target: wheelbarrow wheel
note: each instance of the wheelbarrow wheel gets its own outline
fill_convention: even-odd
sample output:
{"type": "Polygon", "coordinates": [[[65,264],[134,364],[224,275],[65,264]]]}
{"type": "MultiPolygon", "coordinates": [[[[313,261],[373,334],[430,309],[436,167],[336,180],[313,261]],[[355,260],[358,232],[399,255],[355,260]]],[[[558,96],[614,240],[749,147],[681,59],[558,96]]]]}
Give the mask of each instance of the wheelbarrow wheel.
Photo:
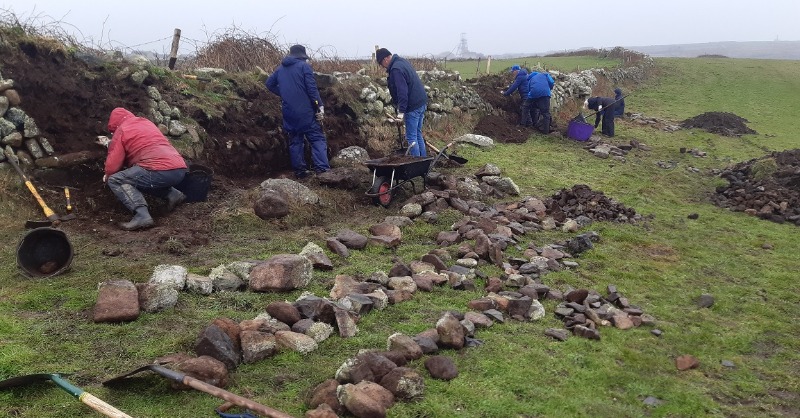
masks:
{"type": "Polygon", "coordinates": [[[373,204],[383,206],[384,208],[388,208],[392,199],[392,194],[391,185],[388,178],[385,176],[376,176],[369,194],[378,195],[372,198],[373,204]]]}

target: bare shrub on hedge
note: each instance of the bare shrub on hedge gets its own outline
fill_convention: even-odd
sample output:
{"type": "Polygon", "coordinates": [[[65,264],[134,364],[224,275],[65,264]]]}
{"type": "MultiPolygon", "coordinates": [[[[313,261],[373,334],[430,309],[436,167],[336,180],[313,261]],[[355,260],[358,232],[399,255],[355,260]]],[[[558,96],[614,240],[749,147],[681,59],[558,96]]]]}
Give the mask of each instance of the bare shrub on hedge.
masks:
{"type": "Polygon", "coordinates": [[[87,48],[82,45],[71,35],[65,30],[63,26],[71,26],[61,21],[58,21],[49,16],[40,13],[20,18],[15,12],[7,9],[0,9],[0,40],[8,40],[18,41],[26,39],[31,40],[36,40],[37,45],[44,46],[51,50],[58,50],[66,48],[70,48],[78,50],[86,50],[87,48]]]}
{"type": "Polygon", "coordinates": [[[208,43],[198,49],[194,58],[183,64],[188,67],[205,67],[222,68],[230,72],[252,71],[258,68],[271,69],[278,65],[285,55],[285,51],[275,45],[274,36],[262,37],[251,34],[236,27],[232,27],[212,35],[208,43]]]}

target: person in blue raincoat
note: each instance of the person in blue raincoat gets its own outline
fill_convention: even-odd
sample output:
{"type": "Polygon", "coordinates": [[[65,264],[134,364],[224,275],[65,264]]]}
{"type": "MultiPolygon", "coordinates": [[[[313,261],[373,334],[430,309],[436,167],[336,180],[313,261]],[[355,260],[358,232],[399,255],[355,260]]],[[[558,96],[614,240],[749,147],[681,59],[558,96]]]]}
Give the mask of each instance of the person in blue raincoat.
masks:
{"type": "Polygon", "coordinates": [[[289,137],[289,150],[291,166],[297,179],[309,176],[309,169],[304,156],[306,138],[310,144],[313,170],[319,174],[330,169],[327,153],[327,142],[322,130],[321,123],[324,117],[324,107],[311,66],[306,62],[308,58],[305,48],[301,45],[292,45],[289,53],[275,70],[268,78],[265,83],[268,90],[280,97],[282,105],[283,127],[289,137]]]}
{"type": "Polygon", "coordinates": [[[524,108],[525,100],[527,99],[528,89],[527,77],[528,73],[526,69],[522,68],[518,65],[513,65],[510,70],[515,77],[514,81],[502,94],[507,97],[511,95],[516,91],[519,93],[521,99],[520,110],[520,126],[524,118],[522,115],[523,110],[528,110],[524,108]]]}
{"type": "Polygon", "coordinates": [[[428,99],[423,83],[408,60],[390,52],[387,48],[381,48],[376,51],[376,62],[387,70],[387,83],[393,103],[397,110],[397,118],[405,124],[406,132],[406,139],[409,146],[409,155],[421,157],[427,156],[425,141],[422,135],[422,127],[428,99]]]}
{"type": "Polygon", "coordinates": [[[615,88],[614,92],[615,96],[614,98],[616,102],[616,106],[614,110],[614,117],[624,117],[625,111],[625,102],[624,97],[620,88],[615,88]]]}
{"type": "Polygon", "coordinates": [[[546,72],[531,72],[528,76],[528,95],[524,105],[530,112],[523,111],[523,125],[534,127],[544,134],[548,134],[550,131],[551,118],[550,107],[551,91],[554,85],[554,80],[550,74],[546,72]]]}

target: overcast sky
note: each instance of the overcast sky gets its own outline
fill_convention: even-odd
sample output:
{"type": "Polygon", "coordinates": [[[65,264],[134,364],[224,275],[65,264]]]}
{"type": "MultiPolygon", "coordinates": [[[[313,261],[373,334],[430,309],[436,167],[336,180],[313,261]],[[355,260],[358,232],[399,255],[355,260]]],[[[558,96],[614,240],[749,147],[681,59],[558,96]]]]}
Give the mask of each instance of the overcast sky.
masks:
{"type": "Polygon", "coordinates": [[[298,43],[340,58],[368,56],[377,44],[396,53],[412,56],[456,51],[463,33],[470,51],[486,54],[533,53],[589,47],[639,46],[724,41],[747,41],[800,40],[800,0],[690,0],[530,1],[410,0],[398,1],[266,0],[180,1],[158,0],[130,0],[122,2],[113,0],[0,0],[0,9],[12,11],[21,22],[60,23],[84,44],[116,49],[137,48],[163,53],[169,51],[173,29],[181,28],[183,39],[179,53],[193,53],[198,42],[205,43],[217,33],[236,27],[250,34],[273,39],[282,46],[298,43]]]}

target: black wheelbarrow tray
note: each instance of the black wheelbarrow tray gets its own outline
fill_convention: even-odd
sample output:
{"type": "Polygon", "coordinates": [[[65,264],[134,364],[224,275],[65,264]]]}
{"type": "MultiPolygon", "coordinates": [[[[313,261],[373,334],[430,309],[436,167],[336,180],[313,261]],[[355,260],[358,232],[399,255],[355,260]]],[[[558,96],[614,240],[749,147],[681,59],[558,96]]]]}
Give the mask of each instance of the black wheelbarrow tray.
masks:
{"type": "Polygon", "coordinates": [[[425,157],[419,157],[404,155],[393,155],[387,157],[365,161],[364,163],[373,173],[372,185],[365,194],[372,198],[373,204],[385,207],[390,205],[394,191],[406,183],[410,182],[415,195],[416,190],[413,178],[422,177],[424,189],[426,182],[426,177],[434,163],[435,157],[431,156],[425,157]]]}

